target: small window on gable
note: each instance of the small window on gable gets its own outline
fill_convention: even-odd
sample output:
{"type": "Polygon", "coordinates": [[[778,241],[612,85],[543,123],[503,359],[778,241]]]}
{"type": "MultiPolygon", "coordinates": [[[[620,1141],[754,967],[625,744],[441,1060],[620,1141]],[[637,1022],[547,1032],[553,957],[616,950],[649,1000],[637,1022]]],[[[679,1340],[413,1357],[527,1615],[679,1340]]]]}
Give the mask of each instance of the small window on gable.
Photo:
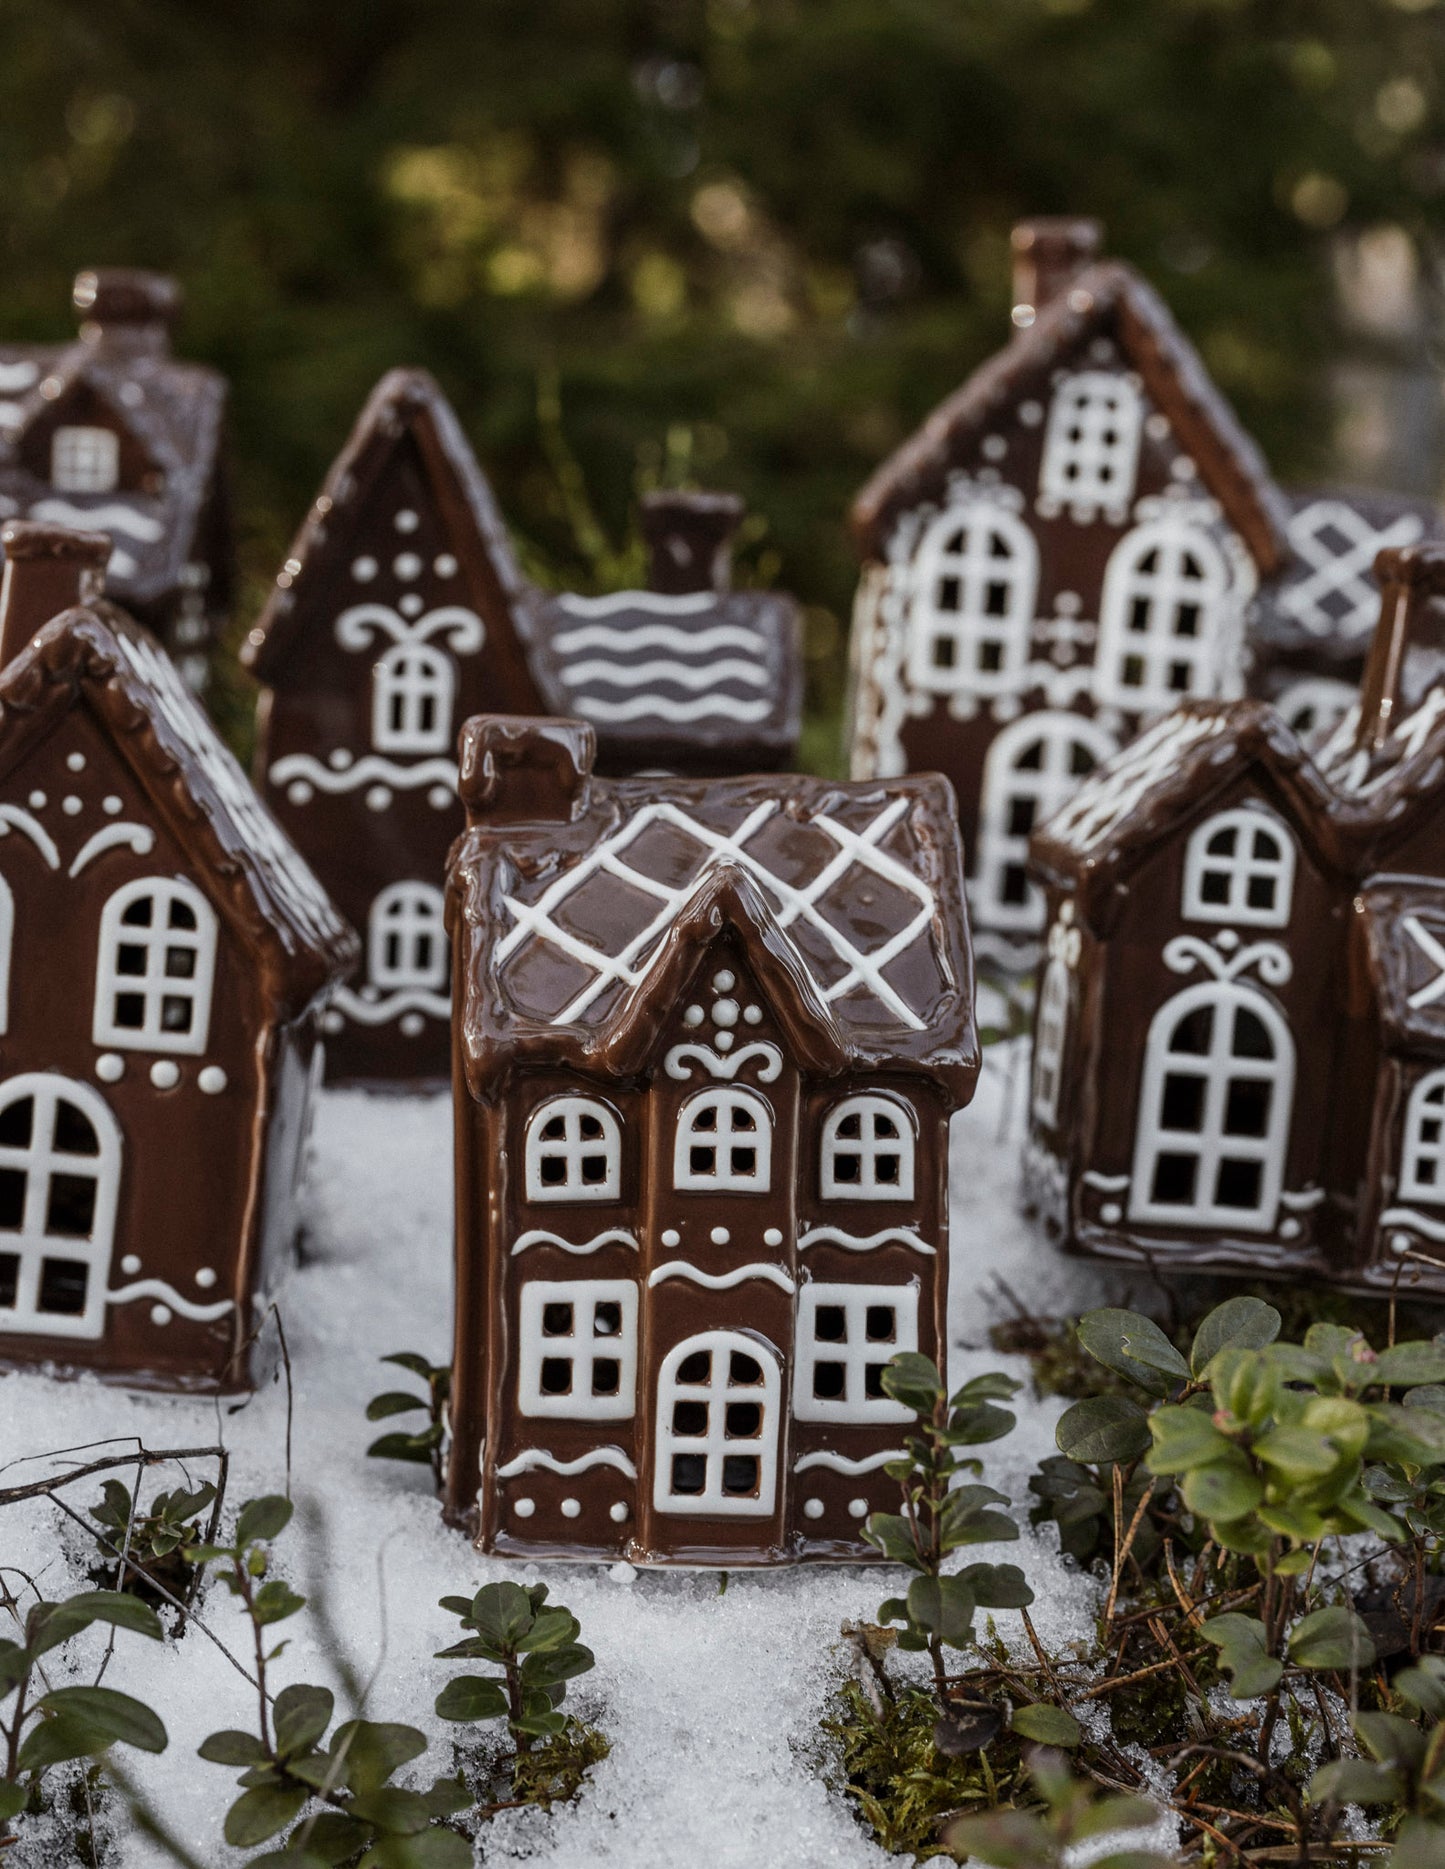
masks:
{"type": "Polygon", "coordinates": [[[677,1189],[710,1192],[767,1192],[770,1186],[772,1119],[767,1104],[752,1091],[733,1088],[701,1091],[688,1100],[679,1114],[674,1157],[674,1185],[677,1189]]]}
{"type": "Polygon", "coordinates": [[[444,923],[444,901],[441,891],[425,883],[403,882],[388,886],[373,902],[368,919],[368,975],[373,984],[388,990],[444,990],[447,980],[447,944],[444,923]]]}
{"type": "Polygon", "coordinates": [[[518,1408],[523,1415],[594,1420],[628,1420],[635,1410],[638,1292],[632,1280],[530,1281],[522,1288],[519,1319],[518,1408]]]}
{"type": "Polygon", "coordinates": [[[99,426],[61,425],[54,430],[51,443],[50,482],[57,491],[86,494],[114,492],[119,482],[119,438],[113,430],[99,426]]]}
{"type": "Polygon", "coordinates": [[[902,1101],[885,1095],[860,1095],[846,1099],[829,1111],[822,1130],[821,1193],[824,1198],[878,1201],[909,1201],[913,1199],[915,1140],[911,1115],[902,1101]]]}
{"type": "Polygon", "coordinates": [[[106,903],[101,916],[92,1035],[96,1045],[135,1050],[196,1055],[205,1051],[208,1039],[217,937],[216,914],[194,886],[183,879],[141,878],[117,890],[106,903]]]}
{"type": "Polygon", "coordinates": [[[1412,1090],[1408,1104],[1403,1143],[1399,1195],[1403,1201],[1419,1201],[1438,1206],[1445,1202],[1445,1070],[1436,1070],[1421,1079],[1412,1090]]]}
{"type": "Polygon", "coordinates": [[[372,739],[377,751],[400,753],[430,753],[450,751],[452,745],[455,680],[454,664],[446,654],[429,643],[402,642],[389,647],[376,663],[373,674],[372,739]]]}
{"type": "Polygon", "coordinates": [[[1285,926],[1290,919],[1296,845],[1282,822],[1256,808],[1242,807],[1214,815],[1196,828],[1188,843],[1181,914],[1187,920],[1275,927],[1285,926]]]}
{"type": "Polygon", "coordinates": [[[917,1350],[918,1285],[806,1284],[799,1295],[793,1409],[798,1420],[864,1423],[909,1420],[911,1410],[887,1396],[880,1379],[894,1355],[917,1350]]]}
{"type": "Polygon", "coordinates": [[[1126,377],[1106,371],[1087,371],[1065,378],[1054,394],[1046,429],[1039,494],[1068,506],[1091,508],[1127,506],[1134,496],[1142,419],[1139,393],[1126,377]]]}
{"type": "Polygon", "coordinates": [[[621,1141],[618,1119],[604,1103],[591,1098],[564,1095],[552,1098],[534,1111],[527,1125],[525,1151],[525,1178],[527,1198],[531,1201],[614,1201],[620,1198],[621,1141]]]}

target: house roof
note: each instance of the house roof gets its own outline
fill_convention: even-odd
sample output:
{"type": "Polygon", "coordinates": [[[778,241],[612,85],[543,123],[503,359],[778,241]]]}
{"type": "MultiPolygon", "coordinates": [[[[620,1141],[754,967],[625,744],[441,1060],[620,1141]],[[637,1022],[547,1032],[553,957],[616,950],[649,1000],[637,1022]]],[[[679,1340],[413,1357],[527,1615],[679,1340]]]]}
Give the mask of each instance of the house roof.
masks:
{"type": "Polygon", "coordinates": [[[1374,880],[1360,891],[1354,903],[1363,931],[1368,965],[1377,987],[1376,997],[1387,1040],[1401,1048],[1420,1049],[1445,1058],[1445,884],[1421,879],[1386,878],[1374,880]]]}
{"type": "Polygon", "coordinates": [[[23,518],[107,532],[114,544],[107,573],[108,587],[124,602],[143,605],[156,601],[181,583],[186,566],[198,550],[197,533],[220,455],[227,386],[219,371],[173,358],[164,348],[141,348],[110,325],[98,325],[78,341],[64,345],[0,345],[0,518],[23,518]],[[164,475],[160,492],[120,491],[96,494],[58,492],[27,467],[21,456],[25,438],[35,421],[78,388],[89,388],[130,432],[164,475]]]}
{"type": "Polygon", "coordinates": [[[352,969],[359,958],[358,938],[334,910],[319,882],[259,798],[162,647],[123,612],[105,601],[67,611],[50,621],[0,673],[0,776],[14,767],[55,725],[60,715],[81,704],[91,708],[146,791],[160,819],[208,875],[214,897],[261,952],[266,993],[278,1016],[293,1016],[352,969]]]}
{"type": "Polygon", "coordinates": [[[1096,926],[1107,920],[1120,886],[1176,826],[1207,807],[1210,799],[1252,765],[1265,776],[1267,787],[1324,864],[1338,868],[1343,856],[1333,835],[1334,796],[1296,737],[1272,707],[1257,701],[1194,701],[1171,712],[1083,780],[1076,792],[1034,835],[1029,848],[1032,867],[1050,881],[1075,887],[1083,914],[1096,926]]]}
{"type": "Polygon", "coordinates": [[[741,756],[765,766],[785,765],[795,752],[801,717],[800,611],[792,598],[780,593],[706,589],[680,593],[635,590],[599,597],[537,592],[532,595],[534,664],[552,709],[592,721],[606,750],[645,752],[648,760],[664,766],[705,751],[741,756]]]}
{"type": "Polygon", "coordinates": [[[585,723],[479,718],[465,730],[462,787],[470,822],[450,859],[455,938],[466,938],[461,1039],[472,1094],[489,1099],[515,1063],[565,1064],[606,1078],[638,1069],[676,992],[676,968],[725,924],[736,929],[761,971],[779,984],[775,1009],[793,1023],[797,1054],[824,1075],[848,1068],[919,1071],[940,1081],[958,1105],[968,1101],[978,1069],[962,858],[951,787],[935,775],[851,785],[802,775],[695,782],[658,778],[609,781],[590,776],[596,737],[585,723]],[[498,774],[510,760],[529,761],[505,816],[496,809],[498,774]]]}
{"type": "Polygon", "coordinates": [[[1013,402],[1032,392],[1036,381],[1094,333],[1108,328],[1196,464],[1200,476],[1246,544],[1262,576],[1274,575],[1288,562],[1288,510],[1259,451],[1209,377],[1202,362],[1158,294],[1127,264],[1110,260],[1086,268],[998,353],[975,371],[875,473],[854,501],[850,522],[863,555],[881,559],[899,514],[925,500],[940,498],[959,456],[979,440],[1013,402]]]}

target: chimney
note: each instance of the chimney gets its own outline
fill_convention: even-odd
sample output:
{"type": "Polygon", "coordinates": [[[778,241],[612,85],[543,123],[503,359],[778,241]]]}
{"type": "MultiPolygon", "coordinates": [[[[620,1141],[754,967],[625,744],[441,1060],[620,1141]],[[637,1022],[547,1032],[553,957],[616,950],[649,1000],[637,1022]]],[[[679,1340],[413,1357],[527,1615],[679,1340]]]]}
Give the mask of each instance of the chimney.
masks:
{"type": "Polygon", "coordinates": [[[122,347],[132,352],[166,356],[170,350],[171,333],[179,317],[183,295],[177,280],[161,273],[129,268],[86,269],[77,275],[73,289],[73,305],[81,320],[80,337],[87,343],[122,347]]]}
{"type": "Polygon", "coordinates": [[[1445,544],[1433,542],[1382,550],[1375,559],[1374,571],[1381,587],[1381,606],[1362,681],[1356,747],[1371,753],[1379,752],[1403,718],[1422,702],[1427,691],[1445,676],[1445,559],[1445,544]]]}
{"type": "Polygon", "coordinates": [[[590,724],[578,720],[480,714],[466,722],[461,732],[459,787],[469,826],[511,824],[519,825],[575,822],[587,808],[596,749],[595,731],[590,724]]]}
{"type": "Polygon", "coordinates": [[[680,595],[709,591],[725,593],[731,586],[732,541],[745,510],[744,501],[732,494],[699,491],[657,491],[642,497],[641,527],[649,555],[649,589],[659,594],[680,595]]]}
{"type": "Polygon", "coordinates": [[[0,531],[5,567],[0,582],[0,668],[7,666],[49,620],[66,610],[101,597],[105,570],[112,548],[111,540],[103,534],[26,521],[10,521],[0,531]]]}
{"type": "Polygon", "coordinates": [[[1013,294],[1012,323],[1020,330],[1031,326],[1040,312],[1069,286],[1076,276],[1100,256],[1104,229],[1097,220],[1072,217],[1039,217],[1016,223],[1011,236],[1013,259],[1013,294]]]}

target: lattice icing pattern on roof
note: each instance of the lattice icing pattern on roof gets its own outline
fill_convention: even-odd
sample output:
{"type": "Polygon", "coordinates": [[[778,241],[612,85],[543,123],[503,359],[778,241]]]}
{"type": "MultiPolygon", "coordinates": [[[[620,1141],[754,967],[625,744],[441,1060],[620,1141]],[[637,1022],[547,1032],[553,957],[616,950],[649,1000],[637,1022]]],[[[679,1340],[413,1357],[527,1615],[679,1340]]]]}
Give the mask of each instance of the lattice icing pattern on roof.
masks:
{"type": "Polygon", "coordinates": [[[1379,614],[1379,592],[1371,574],[1376,554],[1383,548],[1408,546],[1418,540],[1425,530],[1423,518],[1409,511],[1382,522],[1339,497],[1312,500],[1295,511],[1289,523],[1288,537],[1299,567],[1279,596],[1280,609],[1313,635],[1324,637],[1334,634],[1363,639],[1373,630],[1379,614]]]}
{"type": "Polygon", "coordinates": [[[535,895],[504,894],[511,924],[494,949],[495,969],[508,996],[523,1013],[559,1025],[599,1023],[656,962],[664,936],[693,893],[723,864],[736,865],[754,880],[823,998],[854,1024],[925,1029],[939,997],[953,988],[934,943],[937,897],[911,860],[908,796],[833,801],[834,810],[791,813],[776,798],[702,815],[669,802],[651,802],[535,895]]]}
{"type": "Polygon", "coordinates": [[[1160,781],[1171,773],[1184,755],[1202,741],[1225,732],[1231,724],[1227,712],[1198,715],[1182,712],[1168,716],[1147,731],[1096,775],[1086,780],[1075,795],[1048,824],[1049,834],[1055,841],[1085,852],[1103,841],[1120,821],[1132,813],[1160,781]]]}

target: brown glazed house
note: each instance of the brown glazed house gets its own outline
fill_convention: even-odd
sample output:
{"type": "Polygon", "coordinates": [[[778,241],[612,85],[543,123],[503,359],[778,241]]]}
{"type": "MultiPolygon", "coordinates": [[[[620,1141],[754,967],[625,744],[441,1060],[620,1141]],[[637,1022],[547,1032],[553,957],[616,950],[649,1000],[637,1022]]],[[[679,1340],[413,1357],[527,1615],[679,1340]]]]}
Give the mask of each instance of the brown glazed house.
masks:
{"type": "Polygon", "coordinates": [[[461,721],[478,712],[590,714],[599,725],[609,770],[661,767],[707,773],[774,767],[790,758],[800,725],[798,614],[789,598],[727,590],[727,545],[740,508],[722,495],[659,495],[646,512],[659,590],[598,598],[550,597],[524,578],[493,496],[450,407],[425,372],[397,369],[379,383],[300,532],[242,657],[264,687],[258,712],[257,785],[348,918],[365,933],[365,967],[327,1012],[328,1072],[334,1081],[444,1081],[449,1069],[448,959],[442,920],[446,850],[464,824],[456,793],[456,736],[461,721]]]}
{"type": "Polygon", "coordinates": [[[1025,1183],[1028,1203],[1073,1249],[1132,1263],[1315,1276],[1361,1288],[1409,1284],[1445,1293],[1445,627],[1445,545],[1381,553],[1382,609],[1360,698],[1313,761],[1274,709],[1254,701],[1187,704],[1090,777],[1033,842],[1033,865],[1048,894],[1048,934],[1036,1016],[1025,1183]]]}
{"type": "Polygon", "coordinates": [[[218,371],[174,358],[170,338],[181,308],[181,287],[168,276],[131,269],[84,270],[76,277],[73,300],[81,321],[78,339],[69,345],[0,344],[0,515],[105,532],[112,546],[106,577],[108,592],[162,640],[190,687],[201,692],[207,683],[209,652],[227,616],[232,596],[232,542],[222,456],[226,385],[218,371]]]}
{"type": "Polygon", "coordinates": [[[355,939],[263,806],[159,643],[98,594],[110,544],[106,536],[12,521],[2,534],[6,555],[0,617],[0,1362],[86,1368],[137,1386],[199,1390],[243,1389],[264,1296],[282,1274],[297,1228],[296,1192],[319,1057],[318,1018],[327,993],[356,960],[355,939]]]}
{"type": "Polygon", "coordinates": [[[902,1349],[945,1355],[948,1119],[971,1098],[978,1067],[961,853],[948,785],[935,775],[852,785],[813,778],[597,779],[590,724],[486,717],[467,724],[460,779],[469,827],[452,852],[447,909],[454,953],[458,1289],[447,1513],[494,1553],[730,1565],[864,1557],[862,1520],[891,1496],[882,1465],[900,1448],[908,1414],[881,1391],[881,1369],[902,1349]]]}

